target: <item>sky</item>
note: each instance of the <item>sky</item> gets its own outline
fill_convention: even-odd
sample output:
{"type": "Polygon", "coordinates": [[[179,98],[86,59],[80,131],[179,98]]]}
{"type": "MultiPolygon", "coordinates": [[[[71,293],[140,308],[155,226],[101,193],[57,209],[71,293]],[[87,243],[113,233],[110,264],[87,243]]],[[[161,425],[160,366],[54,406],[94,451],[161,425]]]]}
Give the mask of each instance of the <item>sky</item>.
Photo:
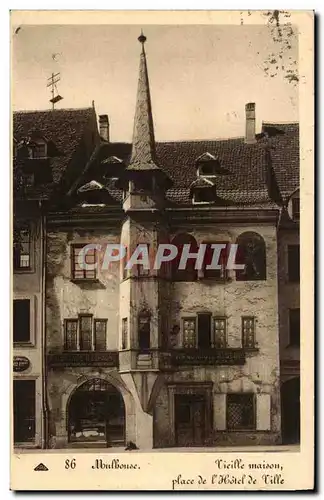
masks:
{"type": "MultiPolygon", "coordinates": [[[[97,114],[108,114],[110,121],[110,137],[112,141],[131,141],[137,88],[140,45],[137,39],[142,28],[147,38],[146,49],[156,140],[176,140],[211,139],[243,136],[245,128],[245,103],[256,102],[257,133],[262,121],[279,122],[298,121],[298,85],[289,82],[282,71],[278,71],[275,77],[266,76],[266,61],[272,53],[277,60],[280,46],[272,40],[270,29],[265,23],[258,25],[83,25],[24,25],[12,38],[12,110],[50,109],[50,90],[45,86],[52,72],[61,74],[61,81],[58,85],[59,93],[65,98],[55,107],[60,108],[90,107],[94,101],[97,114]]],[[[297,36],[290,37],[291,50],[284,52],[280,63],[286,67],[291,60],[298,60],[297,36]]]]}

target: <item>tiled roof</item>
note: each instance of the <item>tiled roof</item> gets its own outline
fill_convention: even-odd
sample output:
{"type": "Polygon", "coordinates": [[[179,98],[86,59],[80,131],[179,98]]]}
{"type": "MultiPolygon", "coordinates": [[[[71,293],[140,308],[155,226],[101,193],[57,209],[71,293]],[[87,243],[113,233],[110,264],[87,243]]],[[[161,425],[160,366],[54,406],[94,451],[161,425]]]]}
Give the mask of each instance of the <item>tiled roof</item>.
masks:
{"type": "MultiPolygon", "coordinates": [[[[284,198],[299,186],[299,127],[297,123],[287,124],[274,124],[264,122],[263,130],[255,144],[246,144],[243,138],[238,138],[223,140],[193,141],[161,142],[156,143],[157,162],[173,181],[173,187],[167,191],[167,197],[170,202],[178,204],[191,204],[190,188],[197,179],[197,168],[196,161],[203,153],[208,153],[218,158],[224,168],[224,174],[215,176],[213,180],[216,186],[217,197],[226,201],[231,204],[272,204],[268,194],[267,179],[268,166],[265,151],[270,147],[272,165],[280,192],[284,198]]],[[[90,179],[92,175],[104,172],[109,175],[109,165],[104,165],[103,161],[113,155],[123,160],[123,165],[129,165],[132,144],[126,143],[105,143],[99,148],[95,165],[90,165],[88,174],[90,179]]]]}
{"type": "Polygon", "coordinates": [[[283,198],[287,199],[294,190],[299,187],[300,178],[299,171],[300,164],[299,149],[299,123],[288,123],[284,124],[263,122],[263,131],[276,128],[280,133],[271,137],[270,139],[271,145],[271,152],[272,164],[278,185],[283,198]]]}
{"type": "MultiPolygon", "coordinates": [[[[81,138],[91,118],[95,118],[95,112],[93,108],[85,108],[83,109],[68,109],[37,111],[18,111],[13,113],[13,137],[18,142],[36,132],[45,139],[54,143],[57,153],[51,158],[50,163],[53,179],[53,186],[58,184],[62,178],[67,168],[72,157],[80,143],[81,138]]],[[[49,190],[50,186],[44,186],[44,191],[49,190]]]]}

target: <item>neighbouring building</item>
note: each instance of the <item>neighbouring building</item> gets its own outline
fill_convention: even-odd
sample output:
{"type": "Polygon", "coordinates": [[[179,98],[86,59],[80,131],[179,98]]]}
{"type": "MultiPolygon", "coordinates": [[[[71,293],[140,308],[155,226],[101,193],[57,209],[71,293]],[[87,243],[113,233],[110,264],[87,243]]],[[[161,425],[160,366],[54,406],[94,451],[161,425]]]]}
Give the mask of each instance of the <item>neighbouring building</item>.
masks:
{"type": "MultiPolygon", "coordinates": [[[[36,113],[39,137],[60,147],[62,139],[76,153],[75,161],[67,160],[64,154],[48,161],[48,171],[55,178],[37,191],[48,196],[45,202],[37,203],[38,210],[44,210],[43,270],[38,277],[40,306],[43,300],[44,313],[39,319],[39,342],[35,351],[39,360],[37,375],[45,390],[42,396],[46,409],[44,421],[46,447],[124,446],[130,440],[140,448],[183,446],[278,444],[284,439],[296,440],[299,414],[298,395],[295,388],[295,423],[287,413],[287,399],[293,400],[286,384],[297,384],[299,377],[299,287],[297,280],[299,261],[298,201],[299,171],[298,124],[263,124],[261,132],[256,134],[254,102],[246,104],[245,136],[239,138],[223,140],[155,142],[145,49],[145,36],[138,38],[142,45],[132,144],[110,142],[108,115],[100,115],[98,132],[94,110],[65,110],[36,113]],[[124,259],[103,270],[104,249],[107,244],[123,244],[130,254],[138,244],[147,245],[151,259],[155,256],[159,244],[172,242],[181,251],[186,243],[194,255],[202,242],[207,245],[203,269],[195,270],[195,258],[189,258],[184,269],[179,269],[179,258],[155,271],[139,264],[127,270],[124,259]],[[223,243],[220,269],[208,270],[213,243],[223,243]],[[244,263],[244,270],[229,270],[226,266],[231,243],[238,244],[237,263],[244,263]],[[94,270],[83,269],[79,264],[79,252],[89,243],[102,246],[87,252],[87,263],[99,264],[94,270]],[[82,116],[84,126],[72,132],[82,116]],[[288,433],[295,424],[294,437],[288,433]],[[47,132],[48,122],[54,127],[47,132]]],[[[18,376],[28,378],[27,371],[18,376]]]]}
{"type": "Polygon", "coordinates": [[[46,213],[49,199],[55,199],[64,187],[64,182],[68,175],[74,176],[86,162],[99,139],[96,124],[95,112],[92,108],[85,110],[36,111],[28,112],[15,112],[13,116],[13,291],[12,329],[13,353],[13,442],[16,447],[46,447],[47,437],[46,367],[45,362],[45,313],[46,213]]]}

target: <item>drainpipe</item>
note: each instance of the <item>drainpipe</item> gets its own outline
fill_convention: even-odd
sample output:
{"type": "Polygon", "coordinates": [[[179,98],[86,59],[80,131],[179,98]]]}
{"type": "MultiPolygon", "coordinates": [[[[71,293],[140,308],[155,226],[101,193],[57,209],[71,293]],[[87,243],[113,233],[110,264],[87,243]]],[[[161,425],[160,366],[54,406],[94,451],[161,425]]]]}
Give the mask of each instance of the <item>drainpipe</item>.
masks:
{"type": "Polygon", "coordinates": [[[41,329],[40,344],[42,360],[42,367],[41,371],[42,383],[42,399],[43,419],[42,426],[43,430],[42,437],[42,449],[48,449],[48,415],[47,392],[47,377],[46,354],[46,288],[46,217],[43,213],[42,207],[43,209],[42,200],[39,204],[41,211],[41,329]]]}

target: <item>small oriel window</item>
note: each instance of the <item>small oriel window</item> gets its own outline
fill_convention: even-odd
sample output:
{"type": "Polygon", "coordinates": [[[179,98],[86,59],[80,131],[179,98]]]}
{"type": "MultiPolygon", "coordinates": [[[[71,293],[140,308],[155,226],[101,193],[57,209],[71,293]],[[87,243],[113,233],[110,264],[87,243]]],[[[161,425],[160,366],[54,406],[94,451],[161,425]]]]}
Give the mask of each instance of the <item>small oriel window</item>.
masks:
{"type": "Polygon", "coordinates": [[[227,394],[227,429],[235,431],[236,430],[244,430],[255,429],[256,425],[255,408],[255,399],[254,394],[247,393],[245,394],[227,394]]]}

